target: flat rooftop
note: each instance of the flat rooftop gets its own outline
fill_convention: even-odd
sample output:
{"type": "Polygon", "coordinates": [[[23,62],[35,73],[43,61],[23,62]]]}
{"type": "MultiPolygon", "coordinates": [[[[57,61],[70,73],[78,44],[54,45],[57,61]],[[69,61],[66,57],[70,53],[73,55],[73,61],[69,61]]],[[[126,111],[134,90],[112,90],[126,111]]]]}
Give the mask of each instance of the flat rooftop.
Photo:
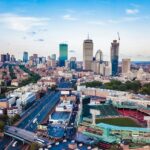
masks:
{"type": "Polygon", "coordinates": [[[64,136],[65,129],[61,126],[57,125],[49,125],[48,128],[48,135],[51,137],[56,138],[60,138],[64,136]]]}
{"type": "Polygon", "coordinates": [[[117,130],[128,131],[132,131],[145,132],[150,132],[150,128],[146,128],[134,127],[124,127],[112,125],[107,124],[103,123],[100,123],[95,126],[106,129],[117,130]]]}
{"type": "Polygon", "coordinates": [[[52,112],[51,119],[56,120],[65,120],[69,119],[70,113],[71,112],[56,112],[56,110],[53,114],[52,112]]]}

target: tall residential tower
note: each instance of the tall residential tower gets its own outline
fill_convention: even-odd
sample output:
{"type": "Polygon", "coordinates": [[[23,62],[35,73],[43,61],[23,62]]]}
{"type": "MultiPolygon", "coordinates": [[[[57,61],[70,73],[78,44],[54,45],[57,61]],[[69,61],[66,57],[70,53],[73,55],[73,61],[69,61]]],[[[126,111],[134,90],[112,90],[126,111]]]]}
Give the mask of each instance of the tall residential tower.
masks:
{"type": "Polygon", "coordinates": [[[118,74],[118,70],[119,56],[119,42],[118,44],[117,40],[113,40],[112,44],[111,42],[111,47],[110,51],[111,55],[111,64],[112,70],[111,68],[112,76],[117,76],[118,74]]]}

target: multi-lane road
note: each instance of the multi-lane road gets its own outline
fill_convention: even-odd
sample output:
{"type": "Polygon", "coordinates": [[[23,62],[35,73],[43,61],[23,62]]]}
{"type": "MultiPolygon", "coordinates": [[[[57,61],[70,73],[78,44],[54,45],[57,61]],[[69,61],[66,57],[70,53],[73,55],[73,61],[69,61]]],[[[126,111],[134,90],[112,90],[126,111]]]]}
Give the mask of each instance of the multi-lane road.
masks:
{"type": "MultiPolygon", "coordinates": [[[[41,123],[43,120],[47,115],[55,106],[58,102],[60,98],[60,92],[52,92],[45,95],[45,96],[40,99],[36,105],[34,105],[34,107],[24,114],[22,119],[18,125],[17,126],[17,127],[28,130],[29,131],[30,131],[34,132],[37,128],[38,123],[41,123]],[[33,121],[33,119],[34,121],[36,117],[36,122],[33,121]]],[[[8,141],[7,139],[8,142],[6,142],[6,137],[4,137],[0,142],[0,149],[4,149],[6,146],[7,144],[7,150],[10,150],[15,149],[12,146],[12,139],[7,137],[8,141]]],[[[17,147],[15,148],[16,150],[17,148],[17,147]]]]}

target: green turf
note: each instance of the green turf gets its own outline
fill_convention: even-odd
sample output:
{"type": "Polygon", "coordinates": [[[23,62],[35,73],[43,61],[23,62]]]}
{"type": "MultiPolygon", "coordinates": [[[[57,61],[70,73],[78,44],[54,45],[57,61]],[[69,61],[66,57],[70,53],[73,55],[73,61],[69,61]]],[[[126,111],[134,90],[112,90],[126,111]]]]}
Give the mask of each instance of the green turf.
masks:
{"type": "Polygon", "coordinates": [[[133,120],[129,118],[98,118],[97,120],[96,118],[96,123],[103,123],[119,126],[134,127],[140,127],[140,125],[133,120]]]}

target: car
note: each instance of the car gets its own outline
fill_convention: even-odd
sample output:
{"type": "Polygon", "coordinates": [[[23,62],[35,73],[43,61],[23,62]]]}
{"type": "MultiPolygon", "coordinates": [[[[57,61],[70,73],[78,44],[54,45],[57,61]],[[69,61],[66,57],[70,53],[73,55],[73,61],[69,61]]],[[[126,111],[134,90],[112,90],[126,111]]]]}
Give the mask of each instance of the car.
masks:
{"type": "Polygon", "coordinates": [[[49,144],[47,148],[51,148],[53,146],[50,145],[49,144]]]}
{"type": "Polygon", "coordinates": [[[19,141],[15,141],[12,145],[12,147],[15,147],[18,142],[19,141]]]}

